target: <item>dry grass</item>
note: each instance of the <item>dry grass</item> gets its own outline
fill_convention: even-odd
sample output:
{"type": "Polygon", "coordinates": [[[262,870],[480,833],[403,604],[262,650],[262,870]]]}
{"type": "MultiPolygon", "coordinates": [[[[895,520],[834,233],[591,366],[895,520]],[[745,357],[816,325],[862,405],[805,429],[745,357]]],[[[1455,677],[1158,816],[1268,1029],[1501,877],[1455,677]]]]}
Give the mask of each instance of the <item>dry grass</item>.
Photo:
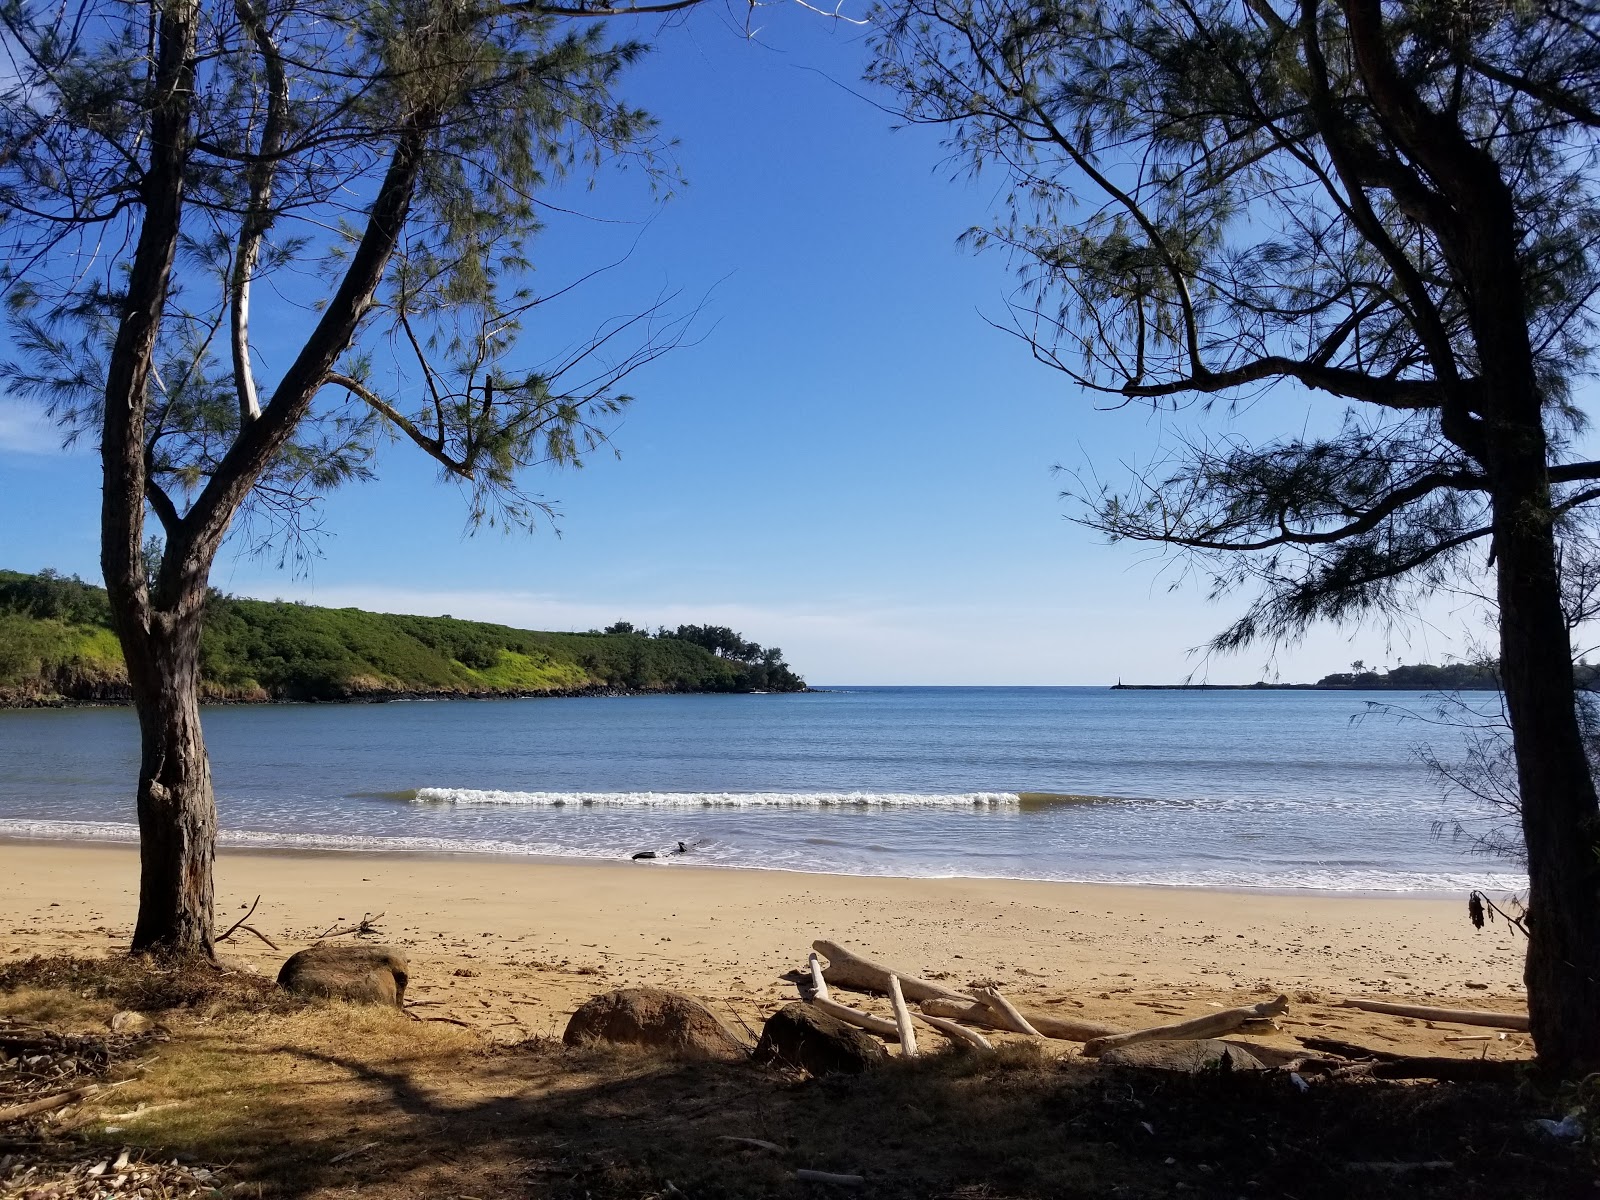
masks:
{"type": "Polygon", "coordinates": [[[289,1012],[304,1007],[304,1002],[279,989],[274,981],[251,972],[189,958],[171,961],[116,952],[102,957],[68,956],[34,957],[0,965],[0,995],[25,990],[56,992],[80,999],[106,1001],[116,1008],[150,1013],[182,1009],[213,1016],[231,1012],[289,1012]]]}
{"type": "MultiPolygon", "coordinates": [[[[1183,1077],[1117,1072],[1014,1044],[989,1057],[953,1052],[894,1062],[867,1076],[812,1080],[742,1065],[701,1063],[618,1049],[570,1049],[544,1038],[496,1048],[477,1033],[387,1010],[332,1004],[263,1011],[173,979],[137,984],[120,967],[82,990],[40,988],[53,970],[36,962],[6,1002],[80,1021],[136,995],[191,996],[164,1016],[173,1036],[154,1050],[139,1079],[92,1105],[69,1123],[91,1150],[132,1145],[136,1153],[195,1156],[246,1183],[245,1195],[316,1198],[538,1197],[542,1200],[630,1200],[674,1196],[705,1200],[784,1200],[821,1193],[793,1179],[796,1167],[863,1174],[868,1184],[855,1194],[894,1200],[1053,1200],[1066,1197],[1281,1196],[1304,1200],[1399,1197],[1502,1200],[1593,1194],[1594,1164],[1587,1151],[1555,1143],[1530,1129],[1530,1117],[1560,1115],[1557,1100],[1532,1090],[1328,1080],[1303,1093],[1280,1072],[1183,1077]],[[1351,1164],[1436,1161],[1452,1168],[1415,1172],[1351,1164]],[[727,1138],[763,1138],[780,1150],[755,1149],[727,1138]]],[[[75,989],[94,973],[79,965],[58,968],[75,989]]]]}

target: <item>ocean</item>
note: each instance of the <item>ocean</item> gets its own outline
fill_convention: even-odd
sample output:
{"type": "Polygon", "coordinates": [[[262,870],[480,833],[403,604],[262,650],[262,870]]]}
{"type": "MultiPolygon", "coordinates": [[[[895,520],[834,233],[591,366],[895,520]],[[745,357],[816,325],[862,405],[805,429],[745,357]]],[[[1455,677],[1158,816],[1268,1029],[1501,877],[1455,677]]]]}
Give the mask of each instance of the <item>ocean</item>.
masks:
{"type": "MultiPolygon", "coordinates": [[[[1513,862],[1472,854],[1467,843],[1437,834],[1438,823],[1484,815],[1466,799],[1447,800],[1416,754],[1423,742],[1451,751],[1452,730],[1369,710],[1369,701],[1426,714],[1434,703],[1422,694],[1291,691],[1120,691],[1103,688],[987,688],[859,687],[792,695],[722,695],[215,707],[204,714],[225,845],[623,859],[652,850],[640,870],[690,864],[890,876],[1036,879],[1217,887],[1425,893],[1518,889],[1526,882],[1513,862]]],[[[126,709],[0,711],[0,838],[132,840],[137,725],[126,709]]]]}

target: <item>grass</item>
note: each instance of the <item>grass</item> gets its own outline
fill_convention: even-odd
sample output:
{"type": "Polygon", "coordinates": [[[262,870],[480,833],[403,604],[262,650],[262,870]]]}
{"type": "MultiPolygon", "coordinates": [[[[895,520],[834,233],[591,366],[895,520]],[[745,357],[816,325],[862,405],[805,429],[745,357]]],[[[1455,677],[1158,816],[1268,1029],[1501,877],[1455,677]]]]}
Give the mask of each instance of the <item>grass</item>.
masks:
{"type": "Polygon", "coordinates": [[[430,1196],[624,1200],[681,1196],[702,1200],[780,1200],[824,1194],[794,1179],[796,1167],[864,1175],[862,1195],[897,1200],[971,1200],[1279,1196],[1304,1200],[1592,1196],[1596,1164],[1590,1147],[1558,1144],[1532,1128],[1532,1117],[1558,1115],[1572,1098],[1532,1088],[1322,1080],[1303,1091],[1282,1073],[1171,1075],[1114,1070],[1018,1044],[986,1056],[952,1051],[892,1062],[869,1075],[815,1080],[740,1064],[704,1063],[620,1048],[572,1049],[545,1038],[497,1047],[466,1030],[387,1009],[277,1002],[253,985],[168,971],[140,983],[136,961],[42,960],[0,974],[0,1010],[69,1022],[101,1022],[123,1001],[178,1002],[161,1015],[172,1037],[152,1050],[138,1079],[91,1103],[73,1134],[95,1145],[226,1163],[251,1195],[329,1199],[356,1191],[375,1200],[430,1196]],[[1411,1171],[1394,1164],[1440,1161],[1451,1167],[1411,1171]],[[755,1149],[729,1138],[760,1138],[779,1149],[755,1149]]]}

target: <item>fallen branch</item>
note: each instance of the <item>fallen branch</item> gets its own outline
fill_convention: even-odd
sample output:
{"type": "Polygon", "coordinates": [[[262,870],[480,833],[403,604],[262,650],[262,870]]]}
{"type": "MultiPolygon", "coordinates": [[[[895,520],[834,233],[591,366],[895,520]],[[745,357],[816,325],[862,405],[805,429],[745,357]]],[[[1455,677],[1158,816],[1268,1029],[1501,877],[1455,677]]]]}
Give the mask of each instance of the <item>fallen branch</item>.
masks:
{"type": "Polygon", "coordinates": [[[1022,1015],[1019,1010],[994,987],[976,989],[978,997],[1004,1021],[1012,1031],[1036,1038],[1043,1038],[1043,1034],[1022,1015]]]}
{"type": "Polygon", "coordinates": [[[386,913],[382,912],[376,914],[365,913],[360,922],[340,930],[336,923],[314,939],[319,941],[325,938],[350,935],[365,936],[379,933],[376,924],[386,913]]]}
{"type": "Polygon", "coordinates": [[[916,1057],[918,1050],[910,1014],[904,998],[901,983],[898,976],[891,974],[889,978],[890,997],[894,1012],[898,1036],[904,1057],[916,1057]]]}
{"type": "Polygon", "coordinates": [[[813,943],[813,948],[828,959],[825,980],[834,985],[888,994],[890,975],[899,977],[905,997],[913,1002],[935,998],[972,1000],[970,995],[877,963],[862,957],[834,942],[819,939],[813,943]]]}
{"type": "Polygon", "coordinates": [[[894,1022],[855,1009],[832,1000],[827,1000],[814,996],[808,1001],[822,1011],[839,1019],[890,1041],[899,1041],[899,1030],[894,1022]]]}
{"type": "Polygon", "coordinates": [[[1473,1010],[1448,1009],[1439,1007],[1347,999],[1340,1002],[1340,1006],[1375,1013],[1449,1023],[1502,1028],[1525,1032],[1529,1030],[1529,1017],[1524,1014],[1510,1014],[1473,1010]]]}
{"type": "Polygon", "coordinates": [[[1336,1039],[1316,1037],[1300,1037],[1296,1039],[1306,1048],[1320,1053],[1329,1054],[1348,1059],[1368,1059],[1382,1062],[1389,1061],[1399,1061],[1406,1056],[1387,1051],[1368,1047],[1354,1043],[1336,1039]]]}
{"type": "Polygon", "coordinates": [[[847,1186],[862,1186],[866,1180],[861,1175],[840,1174],[808,1169],[798,1169],[795,1173],[796,1181],[826,1183],[847,1186]]]}
{"type": "Polygon", "coordinates": [[[785,1152],[783,1147],[773,1142],[761,1139],[734,1135],[719,1135],[718,1140],[724,1142],[765,1150],[781,1154],[785,1152]]]}
{"type": "MultiPolygon", "coordinates": [[[[1005,1030],[1010,1028],[985,1002],[966,998],[959,999],[933,998],[921,1002],[922,1011],[930,1016],[963,1021],[993,1029],[1005,1030]]],[[[1026,1014],[1027,1021],[1045,1037],[1058,1040],[1082,1042],[1120,1032],[1116,1027],[1090,1021],[1066,1019],[1035,1012],[1026,1014]]]]}
{"type": "Polygon", "coordinates": [[[993,1045],[980,1034],[961,1025],[954,1021],[933,1016],[920,1012],[912,1012],[912,1016],[953,1041],[959,1041],[976,1049],[987,1051],[993,1051],[993,1045]]]}
{"type": "Polygon", "coordinates": [[[1451,1058],[1418,1056],[1376,1063],[1370,1067],[1371,1077],[1382,1079],[1427,1079],[1457,1083],[1511,1083],[1527,1067],[1532,1065],[1531,1060],[1490,1060],[1478,1058],[1451,1058]]]}
{"type": "Polygon", "coordinates": [[[234,932],[241,928],[245,928],[276,949],[278,948],[257,931],[247,926],[247,923],[259,904],[261,897],[259,893],[243,917],[238,920],[224,932],[215,938],[213,942],[220,942],[228,940],[234,932]]]}
{"type": "Polygon", "coordinates": [[[378,1147],[382,1143],[375,1141],[351,1149],[341,1153],[328,1160],[330,1165],[336,1164],[349,1159],[364,1152],[378,1147]]]}
{"type": "Polygon", "coordinates": [[[99,1085],[92,1084],[65,1092],[44,1096],[33,1100],[0,1108],[0,1125],[6,1124],[65,1107],[86,1098],[100,1090],[99,1085]]]}
{"type": "Polygon", "coordinates": [[[824,976],[819,956],[816,951],[811,951],[808,962],[813,984],[814,995],[826,1000],[831,999],[829,988],[824,976]]]}
{"type": "Polygon", "coordinates": [[[1288,997],[1281,995],[1273,1000],[1246,1007],[1229,1009],[1181,1022],[1096,1038],[1086,1042],[1082,1050],[1086,1057],[1097,1057],[1104,1051],[1114,1047],[1155,1040],[1193,1040],[1209,1038],[1232,1031],[1252,1021],[1271,1019],[1284,1013],[1288,1007],[1288,997]]]}

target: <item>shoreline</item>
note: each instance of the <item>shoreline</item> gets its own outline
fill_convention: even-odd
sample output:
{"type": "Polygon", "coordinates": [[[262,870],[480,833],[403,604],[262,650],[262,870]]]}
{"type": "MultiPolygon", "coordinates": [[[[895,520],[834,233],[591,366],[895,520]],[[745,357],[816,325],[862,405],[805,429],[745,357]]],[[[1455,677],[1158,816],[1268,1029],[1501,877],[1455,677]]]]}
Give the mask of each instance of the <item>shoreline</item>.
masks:
{"type": "MultiPolygon", "coordinates": [[[[1443,1040],[1456,1029],[1338,1008],[1338,997],[1375,997],[1514,1011],[1522,1008],[1521,946],[1501,923],[1476,931],[1458,900],[1326,894],[1271,895],[1103,884],[846,876],[688,867],[646,872],[622,863],[381,854],[288,854],[226,849],[217,860],[217,925],[223,929],[261,898],[250,923],[278,944],[274,950],[241,934],[217,948],[228,962],[272,976],[287,957],[326,931],[372,915],[382,940],[402,948],[412,961],[412,1000],[494,1036],[558,1036],[568,1014],[598,991],[637,986],[666,987],[698,995],[756,1026],[766,1013],[796,997],[794,982],[815,939],[832,939],[910,973],[954,982],[998,981],[1019,1006],[1074,1013],[1130,1029],[1155,1023],[1173,1005],[1193,1015],[1283,992],[1294,1005],[1277,1038],[1314,1034],[1434,1053],[1461,1054],[1464,1045],[1443,1040]]],[[[9,842],[0,847],[0,960],[66,953],[95,955],[125,951],[135,914],[139,871],[138,848],[126,844],[9,842]]],[[[1496,1043],[1496,1056],[1527,1052],[1513,1040],[1496,1043]]]]}
{"type": "MultiPolygon", "coordinates": [[[[1254,897],[1305,897],[1389,902],[1425,901],[1464,904],[1464,891],[1449,889],[1342,889],[1270,884],[1054,879],[1015,876],[883,874],[733,863],[688,862],[672,857],[641,862],[623,858],[482,850],[446,850],[433,847],[375,846],[326,846],[279,844],[229,844],[218,841],[218,861],[225,856],[251,856],[269,859],[390,859],[465,864],[484,862],[533,867],[566,865],[615,870],[769,874],[850,881],[874,881],[1053,886],[1254,897]]],[[[137,826],[127,823],[128,838],[96,837],[31,836],[0,831],[0,848],[42,846],[65,849],[79,847],[138,850],[137,826]]],[[[1475,889],[1502,901],[1522,889],[1481,888],[1475,889]]]]}

